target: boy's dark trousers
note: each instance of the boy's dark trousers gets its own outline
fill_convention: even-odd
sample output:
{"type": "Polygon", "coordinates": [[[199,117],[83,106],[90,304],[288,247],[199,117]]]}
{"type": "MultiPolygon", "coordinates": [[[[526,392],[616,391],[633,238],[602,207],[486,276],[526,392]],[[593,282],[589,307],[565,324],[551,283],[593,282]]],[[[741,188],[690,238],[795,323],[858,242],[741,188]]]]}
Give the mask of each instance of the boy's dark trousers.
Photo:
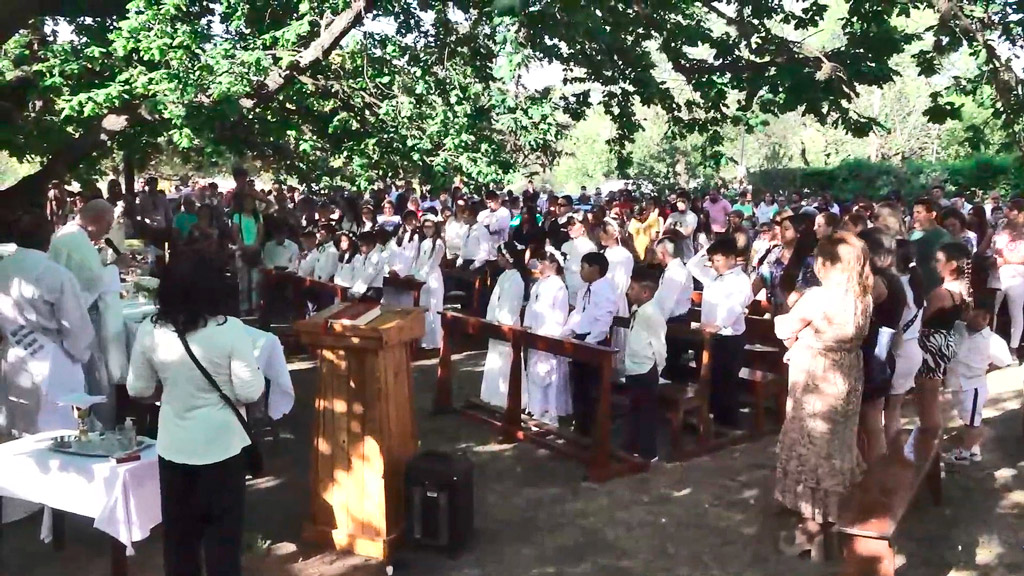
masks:
{"type": "Polygon", "coordinates": [[[711,385],[709,402],[711,411],[717,424],[732,428],[739,428],[739,373],[742,366],[746,335],[728,336],[716,335],[711,338],[711,385]]]}
{"type": "MultiPolygon", "coordinates": [[[[678,338],[674,338],[670,335],[666,335],[666,364],[662,375],[666,380],[675,381],[683,378],[686,367],[683,357],[687,349],[686,344],[678,338]]],[[[674,324],[685,324],[689,327],[689,321],[686,314],[683,314],[666,319],[666,324],[670,326],[674,324]]]]}
{"type": "Polygon", "coordinates": [[[645,374],[629,375],[625,376],[625,385],[628,391],[629,398],[627,443],[625,447],[626,451],[634,454],[648,461],[652,460],[658,456],[657,443],[657,437],[659,414],[657,404],[657,389],[659,382],[658,372],[655,364],[645,374]]]}
{"type": "MultiPolygon", "coordinates": [[[[570,364],[570,377],[572,392],[574,423],[574,432],[588,438],[591,434],[592,422],[593,418],[594,390],[597,385],[594,367],[574,360],[570,364]]],[[[584,341],[590,334],[578,334],[574,336],[574,340],[584,341]]]]}

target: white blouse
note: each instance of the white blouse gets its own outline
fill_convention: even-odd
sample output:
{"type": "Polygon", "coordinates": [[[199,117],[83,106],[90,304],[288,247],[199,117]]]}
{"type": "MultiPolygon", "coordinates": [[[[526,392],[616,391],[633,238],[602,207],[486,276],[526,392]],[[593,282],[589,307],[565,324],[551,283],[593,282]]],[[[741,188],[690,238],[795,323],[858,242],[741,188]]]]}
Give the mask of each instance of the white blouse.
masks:
{"type": "MultiPolygon", "coordinates": [[[[168,326],[145,320],[139,328],[132,352],[127,384],[129,395],[136,397],[149,397],[155,392],[158,382],[163,386],[159,416],[158,454],[165,459],[179,464],[202,465],[217,463],[237,455],[249,442],[247,435],[233,413],[190,359],[174,330],[168,326]]],[[[254,355],[254,347],[244,324],[235,317],[222,317],[185,336],[197,358],[214,378],[225,394],[239,405],[255,402],[264,391],[264,379],[254,355]]]]}

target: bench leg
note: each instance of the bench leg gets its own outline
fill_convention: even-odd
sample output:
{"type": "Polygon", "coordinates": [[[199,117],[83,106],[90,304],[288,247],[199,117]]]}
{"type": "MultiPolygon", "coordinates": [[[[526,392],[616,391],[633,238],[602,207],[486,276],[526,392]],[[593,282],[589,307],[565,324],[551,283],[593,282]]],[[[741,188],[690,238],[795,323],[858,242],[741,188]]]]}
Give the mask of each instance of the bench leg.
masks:
{"type": "Polygon", "coordinates": [[[66,545],[66,513],[63,511],[52,509],[52,546],[54,550],[59,552],[64,550],[66,545]]]}
{"type": "Polygon", "coordinates": [[[889,541],[858,536],[848,536],[846,542],[842,576],[895,576],[895,557],[894,552],[889,541]]]}
{"type": "Polygon", "coordinates": [[[943,501],[942,486],[941,461],[940,455],[936,454],[931,463],[926,480],[934,505],[941,506],[943,501]]]}

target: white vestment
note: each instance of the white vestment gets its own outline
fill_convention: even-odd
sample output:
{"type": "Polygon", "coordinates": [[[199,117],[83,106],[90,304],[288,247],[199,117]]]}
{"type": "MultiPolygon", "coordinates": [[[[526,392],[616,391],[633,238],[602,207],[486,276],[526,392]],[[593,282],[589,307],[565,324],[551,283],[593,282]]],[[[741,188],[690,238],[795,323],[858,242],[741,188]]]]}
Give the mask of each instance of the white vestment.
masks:
{"type": "MultiPolygon", "coordinates": [[[[0,417],[0,436],[19,436],[49,431],[76,428],[77,422],[70,407],[56,406],[58,400],[71,394],[86,392],[82,363],[90,356],[90,346],[94,340],[94,330],[80,296],[81,289],[72,274],[49,259],[40,251],[5,245],[0,252],[0,417]]],[[[14,521],[32,512],[39,507],[7,499],[4,503],[4,521],[14,521]]]]}
{"type": "MultiPolygon", "coordinates": [[[[545,352],[530,350],[527,359],[528,409],[537,418],[550,424],[557,425],[557,416],[564,416],[572,413],[571,398],[568,376],[568,359],[545,352]]],[[[523,325],[534,333],[547,336],[560,337],[567,321],[569,304],[567,288],[559,276],[549,276],[536,282],[531,289],[530,301],[526,308],[523,325]]]]}
{"type": "MultiPolygon", "coordinates": [[[[490,340],[486,358],[480,396],[481,400],[489,404],[503,408],[507,405],[507,398],[512,358],[512,351],[509,342],[490,340]]],[[[524,297],[525,285],[521,274],[516,270],[506,270],[500,277],[490,297],[486,316],[486,320],[500,324],[514,326],[521,326],[520,315],[524,297]]],[[[527,404],[527,390],[525,384],[522,388],[522,404],[524,408],[527,404]]]]}
{"type": "Polygon", "coordinates": [[[75,221],[61,228],[52,238],[48,255],[50,259],[70,271],[80,285],[82,301],[88,311],[97,337],[93,340],[91,355],[85,365],[86,391],[92,395],[107,396],[107,402],[93,409],[93,415],[108,429],[114,427],[115,400],[114,385],[123,385],[127,374],[127,356],[122,307],[119,297],[120,285],[117,267],[103,265],[97,248],[83,228],[75,221]]]}
{"type": "MultiPolygon", "coordinates": [[[[403,228],[399,233],[403,240],[402,245],[398,245],[397,238],[388,244],[387,253],[387,261],[388,273],[395,272],[400,278],[413,274],[416,261],[420,251],[420,244],[419,237],[412,231],[403,228]]],[[[413,306],[413,295],[410,291],[384,286],[382,304],[388,306],[409,308],[413,306]]]]}
{"type": "Polygon", "coordinates": [[[443,309],[444,291],[444,283],[440,265],[445,253],[445,245],[440,239],[435,243],[428,239],[421,244],[415,266],[414,275],[416,279],[425,283],[420,296],[420,307],[426,308],[425,332],[421,342],[421,347],[428,349],[435,349],[440,348],[442,340],[441,313],[443,309]]]}
{"type": "Polygon", "coordinates": [[[555,247],[565,254],[565,282],[569,297],[569,301],[575,303],[579,291],[583,289],[586,284],[581,277],[582,258],[585,254],[598,251],[597,247],[587,236],[583,235],[567,242],[560,247],[555,247]]]}
{"type": "MultiPolygon", "coordinates": [[[[628,317],[630,314],[626,294],[630,284],[634,263],[633,255],[625,248],[621,246],[616,246],[605,249],[604,253],[609,263],[607,276],[612,280],[619,297],[619,304],[616,316],[628,317]]],[[[625,346],[628,330],[624,328],[612,328],[611,346],[619,351],[615,356],[615,369],[620,376],[624,374],[625,346]]]]}

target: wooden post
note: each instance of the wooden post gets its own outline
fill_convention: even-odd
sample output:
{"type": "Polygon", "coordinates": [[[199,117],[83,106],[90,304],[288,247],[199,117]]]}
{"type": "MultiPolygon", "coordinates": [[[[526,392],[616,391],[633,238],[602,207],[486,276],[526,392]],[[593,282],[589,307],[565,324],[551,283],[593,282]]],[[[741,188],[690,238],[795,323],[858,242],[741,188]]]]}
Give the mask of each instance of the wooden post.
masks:
{"type": "Polygon", "coordinates": [[[59,552],[64,550],[66,546],[66,512],[52,508],[52,546],[54,550],[59,552]]]}
{"type": "Polygon", "coordinates": [[[588,466],[588,476],[590,480],[598,482],[602,481],[606,478],[610,471],[611,429],[611,391],[612,369],[612,357],[603,357],[599,372],[599,393],[596,416],[596,421],[592,436],[591,457],[588,466]]]}
{"type": "Polygon", "coordinates": [[[456,331],[453,321],[445,314],[441,314],[442,333],[447,336],[442,338],[438,369],[438,376],[433,403],[433,413],[439,413],[452,411],[452,390],[451,371],[454,336],[456,331]]]}
{"type": "Polygon", "coordinates": [[[520,440],[522,429],[522,341],[518,330],[512,332],[511,342],[509,343],[512,353],[509,382],[509,386],[506,399],[506,405],[502,420],[502,429],[501,440],[505,443],[514,443],[520,440]]]}

